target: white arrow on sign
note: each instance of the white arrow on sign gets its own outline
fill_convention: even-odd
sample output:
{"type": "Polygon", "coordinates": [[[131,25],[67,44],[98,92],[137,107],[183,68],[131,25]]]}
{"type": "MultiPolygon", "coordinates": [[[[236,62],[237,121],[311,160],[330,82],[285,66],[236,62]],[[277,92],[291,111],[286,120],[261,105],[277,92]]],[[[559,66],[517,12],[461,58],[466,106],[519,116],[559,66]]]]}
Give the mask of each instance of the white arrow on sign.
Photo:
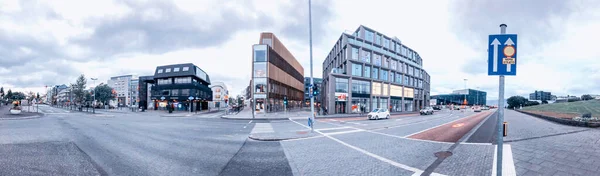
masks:
{"type": "Polygon", "coordinates": [[[498,68],[498,45],[502,44],[496,39],[498,38],[495,38],[491,44],[492,45],[494,46],[493,51],[493,72],[497,72],[498,68]]]}
{"type": "MultiPolygon", "coordinates": [[[[510,36],[507,41],[506,41],[504,45],[509,46],[514,45],[514,43],[511,39],[510,36]]],[[[511,72],[511,64],[506,64],[507,68],[507,72],[511,72]]]]}

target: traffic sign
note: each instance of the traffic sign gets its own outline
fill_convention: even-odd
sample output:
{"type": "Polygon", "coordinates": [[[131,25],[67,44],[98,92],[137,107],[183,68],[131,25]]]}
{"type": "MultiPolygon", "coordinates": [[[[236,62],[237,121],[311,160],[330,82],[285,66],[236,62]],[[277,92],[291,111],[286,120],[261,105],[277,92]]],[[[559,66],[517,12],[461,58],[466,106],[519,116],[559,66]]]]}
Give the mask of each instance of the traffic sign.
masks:
{"type": "Polygon", "coordinates": [[[194,98],[195,97],[191,96],[187,98],[190,100],[193,100],[194,98]]]}
{"type": "Polygon", "coordinates": [[[515,76],[517,71],[517,34],[497,34],[495,35],[489,35],[488,58],[488,75],[504,75],[515,76]]]}

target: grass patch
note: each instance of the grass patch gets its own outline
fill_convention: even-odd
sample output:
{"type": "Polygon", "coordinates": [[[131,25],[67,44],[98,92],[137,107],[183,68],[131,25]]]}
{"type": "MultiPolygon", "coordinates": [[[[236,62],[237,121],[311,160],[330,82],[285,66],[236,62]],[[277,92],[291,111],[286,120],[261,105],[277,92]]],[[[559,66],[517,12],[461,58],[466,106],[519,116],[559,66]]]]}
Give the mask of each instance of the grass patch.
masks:
{"type": "Polygon", "coordinates": [[[586,101],[570,102],[560,103],[546,104],[533,106],[525,107],[521,110],[531,111],[554,112],[559,113],[578,114],[580,115],[584,113],[592,113],[592,116],[596,117],[600,116],[600,100],[590,100],[586,101]]]}

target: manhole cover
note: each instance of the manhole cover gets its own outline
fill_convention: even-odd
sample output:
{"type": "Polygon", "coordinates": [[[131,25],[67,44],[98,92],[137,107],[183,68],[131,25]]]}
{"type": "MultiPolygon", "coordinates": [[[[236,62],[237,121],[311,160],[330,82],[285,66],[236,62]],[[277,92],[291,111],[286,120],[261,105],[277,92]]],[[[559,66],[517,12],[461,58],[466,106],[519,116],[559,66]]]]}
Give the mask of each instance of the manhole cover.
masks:
{"type": "Polygon", "coordinates": [[[437,158],[446,158],[450,156],[452,156],[452,152],[448,151],[440,151],[442,152],[438,152],[434,154],[437,158]]]}

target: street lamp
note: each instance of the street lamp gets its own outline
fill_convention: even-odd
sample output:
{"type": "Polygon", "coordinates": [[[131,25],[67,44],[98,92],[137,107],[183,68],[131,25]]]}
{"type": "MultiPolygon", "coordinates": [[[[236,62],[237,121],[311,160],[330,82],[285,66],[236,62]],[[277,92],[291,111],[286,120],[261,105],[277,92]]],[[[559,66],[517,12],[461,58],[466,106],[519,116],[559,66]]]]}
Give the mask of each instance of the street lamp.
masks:
{"type": "Polygon", "coordinates": [[[94,92],[93,95],[93,101],[92,105],[93,109],[93,113],[95,113],[95,105],[96,91],[95,91],[96,87],[95,82],[98,78],[91,78],[92,81],[93,79],[94,85],[94,89],[92,91],[94,92]]]}
{"type": "Polygon", "coordinates": [[[469,80],[465,78],[464,80],[465,82],[465,91],[467,92],[464,96],[465,107],[468,103],[467,102],[467,95],[469,92],[467,89],[467,80],[469,80]]]}
{"type": "Polygon", "coordinates": [[[478,100],[479,93],[479,89],[481,87],[477,87],[477,90],[478,92],[476,92],[477,94],[477,104],[480,105],[479,98],[478,100]]]}

